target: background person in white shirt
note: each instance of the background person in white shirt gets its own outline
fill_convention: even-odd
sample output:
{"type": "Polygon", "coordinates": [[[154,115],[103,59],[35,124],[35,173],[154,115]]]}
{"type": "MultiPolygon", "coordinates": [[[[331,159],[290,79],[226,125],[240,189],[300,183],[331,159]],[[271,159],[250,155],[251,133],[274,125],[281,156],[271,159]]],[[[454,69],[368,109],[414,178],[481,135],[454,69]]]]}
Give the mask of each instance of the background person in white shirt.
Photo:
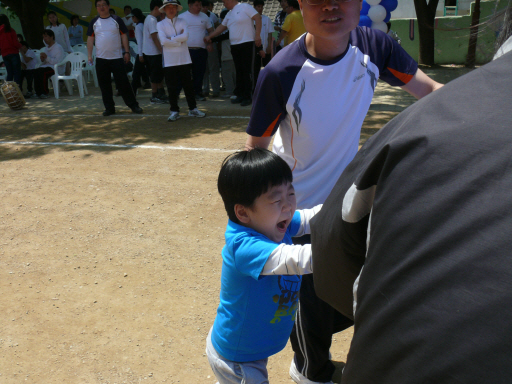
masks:
{"type": "MultiPolygon", "coordinates": [[[[34,69],[34,86],[37,97],[44,99],[48,98],[49,91],[48,86],[48,82],[55,73],[54,69],[54,65],[63,61],[66,55],[63,48],[55,40],[55,33],[50,29],[48,29],[43,32],[43,40],[46,46],[40,56],[41,65],[36,69],[34,69]]],[[[63,65],[58,67],[58,71],[60,75],[64,75],[65,69],[65,65],[63,65]]]]}
{"type": "Polygon", "coordinates": [[[50,23],[51,24],[45,28],[50,29],[54,32],[55,38],[55,42],[61,45],[64,50],[68,53],[72,53],[73,51],[70,43],[68,31],[65,25],[59,22],[56,14],[53,10],[47,13],[47,18],[50,23]]]}
{"type": "Polygon", "coordinates": [[[240,103],[241,106],[249,106],[252,102],[252,72],[254,60],[255,47],[262,47],[261,36],[261,16],[253,7],[246,3],[240,3],[236,0],[223,0],[224,6],[230,11],[219,26],[205,38],[205,42],[211,42],[211,39],[219,35],[227,29],[229,29],[230,35],[231,50],[236,70],[236,86],[235,91],[236,99],[232,99],[232,104],[240,103]],[[256,28],[255,29],[253,21],[255,21],[256,28]]]}
{"type": "Polygon", "coordinates": [[[125,24],[125,25],[129,32],[128,34],[129,38],[129,40],[131,40],[135,39],[135,24],[132,17],[132,7],[129,5],[125,5],[123,11],[125,16],[122,19],[125,24]]]}
{"type": "MultiPolygon", "coordinates": [[[[32,89],[33,81],[34,71],[37,65],[38,60],[34,51],[30,50],[27,41],[21,41],[22,48],[20,48],[21,62],[21,84],[23,84],[23,79],[26,78],[27,82],[27,93],[23,96],[26,98],[30,98],[33,93],[33,87],[32,89]]],[[[22,87],[19,88],[22,89],[22,87]]]]}
{"type": "MultiPolygon", "coordinates": [[[[218,97],[220,94],[220,73],[219,50],[219,44],[213,40],[212,45],[212,50],[208,52],[208,58],[203,80],[203,95],[208,97],[210,90],[210,84],[211,82],[212,93],[212,97],[218,97]]],[[[213,3],[209,0],[202,0],[202,12],[208,16],[212,24],[212,28],[216,28],[220,24],[218,16],[213,11],[213,3]]]]}
{"type": "Polygon", "coordinates": [[[151,86],[149,82],[148,73],[149,71],[143,57],[143,33],[145,17],[142,12],[140,8],[136,8],[132,10],[132,18],[135,28],[135,33],[137,45],[137,53],[136,57],[133,71],[132,76],[132,88],[135,94],[137,94],[137,90],[141,85],[141,77],[144,82],[144,89],[150,88],[151,86]]]}
{"type": "Polygon", "coordinates": [[[261,67],[266,65],[270,60],[271,54],[271,47],[273,28],[273,24],[270,18],[262,14],[265,2],[262,0],[254,0],[253,5],[257,12],[261,15],[262,19],[261,37],[262,45],[262,49],[257,52],[258,53],[255,57],[254,65],[253,80],[253,91],[257,81],[258,77],[261,67]]]}
{"type": "Polygon", "coordinates": [[[176,121],[179,117],[179,110],[178,101],[180,82],[183,87],[189,109],[189,116],[196,117],[203,117],[206,115],[197,109],[192,80],[191,76],[192,62],[187,44],[188,37],[187,22],[183,19],[177,16],[182,7],[176,0],[165,1],[160,9],[167,16],[157,25],[159,37],[163,47],[164,71],[166,83],[169,91],[170,109],[170,115],[167,121],[176,121]]]}
{"type": "Polygon", "coordinates": [[[187,43],[192,62],[192,73],[195,96],[196,100],[204,101],[205,98],[202,92],[203,80],[207,64],[208,54],[213,48],[211,43],[206,44],[204,41],[204,36],[213,31],[213,26],[208,16],[201,12],[202,6],[201,0],[188,0],[188,10],[179,16],[182,19],[187,22],[188,38],[187,43]]]}
{"type": "Polygon", "coordinates": [[[129,82],[125,69],[125,63],[130,62],[130,56],[127,29],[122,20],[118,16],[109,14],[110,7],[109,0],[95,0],[95,4],[99,15],[92,19],[89,25],[87,44],[89,62],[92,63],[92,58],[93,46],[96,45],[96,71],[99,84],[105,109],[102,116],[109,116],[115,113],[115,104],[113,97],[111,74],[113,74],[116,87],[122,97],[124,102],[134,113],[142,114],[143,110],[139,106],[129,82]]]}
{"type": "Polygon", "coordinates": [[[162,45],[158,37],[157,24],[161,15],[160,8],[163,4],[163,0],[151,0],[150,5],[150,14],[146,16],[144,23],[143,38],[143,57],[149,68],[149,74],[152,90],[152,96],[150,100],[152,104],[164,104],[169,100],[165,94],[163,83],[164,76],[162,64],[162,45]]]}

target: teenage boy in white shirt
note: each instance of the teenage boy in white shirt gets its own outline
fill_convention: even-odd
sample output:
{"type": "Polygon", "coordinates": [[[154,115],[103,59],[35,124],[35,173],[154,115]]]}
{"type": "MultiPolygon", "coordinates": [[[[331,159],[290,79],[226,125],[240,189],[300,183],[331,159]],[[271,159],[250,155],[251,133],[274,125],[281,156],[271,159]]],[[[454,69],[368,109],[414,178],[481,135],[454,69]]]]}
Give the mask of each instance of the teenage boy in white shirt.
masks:
{"type": "Polygon", "coordinates": [[[158,34],[163,48],[164,70],[165,81],[169,92],[170,110],[170,114],[168,121],[176,121],[179,117],[178,97],[179,93],[180,81],[183,87],[189,109],[188,116],[195,117],[204,117],[206,114],[198,110],[195,97],[191,75],[192,62],[187,44],[188,37],[187,22],[183,19],[177,16],[182,7],[176,0],[170,0],[164,2],[159,12],[165,13],[166,17],[157,24],[158,34]]]}
{"type": "MultiPolygon", "coordinates": [[[[210,84],[211,82],[212,93],[212,97],[218,97],[220,94],[220,73],[219,50],[219,46],[218,42],[212,42],[212,50],[208,52],[208,57],[207,64],[203,80],[203,95],[208,97],[210,90],[210,84]]],[[[213,11],[213,3],[209,0],[202,0],[202,11],[210,20],[214,29],[219,25],[219,18],[213,11]]]]}
{"type": "Polygon", "coordinates": [[[206,100],[202,92],[203,78],[205,73],[208,57],[208,52],[212,50],[212,43],[206,44],[204,40],[205,35],[213,31],[213,26],[208,16],[201,12],[202,6],[201,0],[188,0],[189,10],[178,16],[187,22],[188,28],[187,28],[189,36],[187,42],[192,62],[192,70],[193,82],[196,100],[202,101],[206,100]]]}
{"type": "Polygon", "coordinates": [[[124,65],[130,61],[130,53],[128,39],[128,31],[122,20],[118,16],[109,14],[110,7],[109,0],[95,0],[95,4],[98,12],[98,16],[92,19],[87,32],[88,37],[87,41],[88,59],[92,64],[92,58],[93,46],[96,45],[96,71],[99,84],[105,109],[102,116],[109,116],[115,113],[115,104],[113,97],[111,74],[113,74],[116,87],[121,95],[125,104],[135,113],[142,114],[143,110],[139,106],[129,82],[124,65]]]}
{"type": "Polygon", "coordinates": [[[236,0],[223,0],[224,6],[230,11],[219,26],[205,38],[205,42],[211,42],[211,39],[219,35],[227,29],[229,29],[230,35],[231,50],[236,70],[236,90],[235,88],[236,99],[232,99],[232,103],[237,104],[238,102],[242,106],[249,106],[252,102],[252,70],[255,52],[255,47],[261,47],[261,16],[253,7],[246,3],[240,3],[236,0]],[[253,21],[255,22],[256,27],[255,29],[253,21]]]}
{"type": "Polygon", "coordinates": [[[254,66],[254,70],[253,74],[254,78],[253,85],[256,85],[259,74],[261,67],[266,65],[270,61],[271,53],[271,47],[273,28],[273,24],[270,18],[262,14],[265,2],[262,0],[254,0],[253,5],[257,12],[261,15],[262,19],[261,37],[262,43],[262,49],[259,50],[255,56],[254,66]]]}
{"type": "Polygon", "coordinates": [[[164,77],[162,63],[162,46],[158,37],[157,24],[161,15],[160,8],[163,4],[162,0],[152,0],[150,3],[150,14],[146,16],[144,23],[143,38],[143,57],[149,68],[149,74],[152,90],[152,96],[150,100],[151,104],[165,104],[169,101],[164,91],[163,80],[164,77]]]}

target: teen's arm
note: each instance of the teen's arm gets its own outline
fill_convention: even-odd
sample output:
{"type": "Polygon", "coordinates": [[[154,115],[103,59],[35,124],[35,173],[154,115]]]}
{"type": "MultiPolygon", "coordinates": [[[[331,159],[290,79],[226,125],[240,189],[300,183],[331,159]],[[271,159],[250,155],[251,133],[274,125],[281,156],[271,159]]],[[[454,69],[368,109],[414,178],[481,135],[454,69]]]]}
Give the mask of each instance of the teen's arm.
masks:
{"type": "Polygon", "coordinates": [[[420,69],[418,69],[412,79],[406,84],[400,87],[404,90],[413,96],[419,99],[442,87],[444,85],[433,80],[429,77],[420,69]]]}
{"type": "Polygon", "coordinates": [[[153,42],[158,49],[161,54],[163,52],[162,48],[162,44],[159,38],[159,36],[158,32],[155,32],[150,35],[153,42]]]}
{"type": "Polygon", "coordinates": [[[210,43],[212,38],[213,38],[220,35],[221,34],[226,30],[228,29],[227,27],[221,24],[216,28],[216,29],[207,36],[204,39],[205,43],[210,43]]]}
{"type": "Polygon", "coordinates": [[[255,148],[261,148],[268,149],[271,139],[271,137],[257,137],[249,135],[248,134],[247,139],[245,145],[245,149],[249,151],[255,148]]]}
{"type": "Polygon", "coordinates": [[[313,273],[311,244],[301,245],[296,245],[280,244],[271,254],[266,262],[260,275],[300,275],[313,273]]]}

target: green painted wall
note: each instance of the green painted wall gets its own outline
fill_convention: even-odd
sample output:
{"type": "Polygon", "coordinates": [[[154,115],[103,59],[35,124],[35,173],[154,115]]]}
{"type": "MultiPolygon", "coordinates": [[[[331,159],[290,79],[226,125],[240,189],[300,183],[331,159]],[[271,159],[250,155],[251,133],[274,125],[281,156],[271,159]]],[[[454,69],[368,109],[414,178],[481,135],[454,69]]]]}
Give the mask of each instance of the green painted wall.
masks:
{"type": "MultiPolygon", "coordinates": [[[[471,24],[471,14],[467,16],[444,17],[436,19],[435,30],[435,60],[436,64],[464,64],[467,54],[469,39],[469,28],[471,24]]],[[[489,62],[492,58],[494,54],[494,44],[502,24],[502,17],[499,21],[491,22],[497,2],[493,1],[482,1],[481,6],[480,23],[485,23],[485,25],[479,27],[476,55],[476,60],[477,64],[483,64],[489,62]]],[[[414,33],[410,36],[410,20],[401,19],[399,20],[391,20],[392,24],[391,29],[397,32],[401,39],[403,48],[416,60],[418,60],[419,52],[419,38],[418,23],[414,19],[414,33]]],[[[510,0],[500,0],[497,9],[499,11],[504,9],[508,4],[510,0]]],[[[471,10],[474,10],[474,3],[472,3],[471,10]]]]}

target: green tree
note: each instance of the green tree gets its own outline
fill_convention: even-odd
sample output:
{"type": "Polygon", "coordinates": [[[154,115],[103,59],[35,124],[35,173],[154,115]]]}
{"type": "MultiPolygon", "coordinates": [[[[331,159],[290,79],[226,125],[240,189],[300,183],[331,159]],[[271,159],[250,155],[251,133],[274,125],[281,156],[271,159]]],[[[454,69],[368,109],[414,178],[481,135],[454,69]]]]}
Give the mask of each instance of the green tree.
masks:
{"type": "Polygon", "coordinates": [[[418,22],[419,34],[419,64],[434,65],[434,49],[435,45],[434,26],[436,11],[439,1],[440,0],[414,0],[415,8],[418,22]]]}
{"type": "Polygon", "coordinates": [[[0,4],[5,7],[9,7],[9,10],[16,14],[20,21],[22,28],[23,35],[31,48],[38,49],[43,46],[42,36],[41,35],[44,28],[43,18],[46,13],[46,10],[49,0],[0,0],[0,4]]]}

